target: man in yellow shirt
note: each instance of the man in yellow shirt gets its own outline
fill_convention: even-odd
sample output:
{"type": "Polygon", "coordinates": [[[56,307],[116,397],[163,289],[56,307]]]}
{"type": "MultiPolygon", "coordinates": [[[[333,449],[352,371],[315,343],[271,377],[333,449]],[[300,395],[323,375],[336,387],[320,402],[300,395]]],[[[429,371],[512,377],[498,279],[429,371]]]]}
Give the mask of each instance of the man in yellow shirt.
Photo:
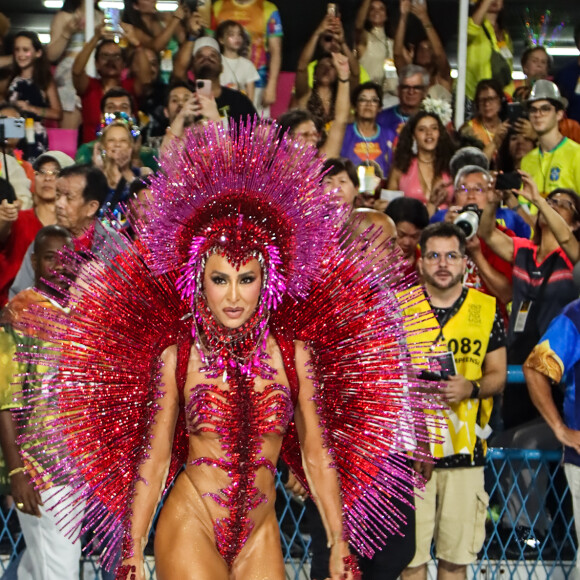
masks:
{"type": "MultiPolygon", "coordinates": [[[[485,442],[491,430],[488,424],[492,406],[492,397],[503,390],[507,373],[505,339],[502,317],[497,308],[495,298],[462,286],[466,267],[465,238],[463,232],[453,224],[441,222],[429,226],[423,230],[420,243],[421,255],[417,263],[424,282],[426,301],[418,302],[415,308],[419,321],[410,331],[425,329],[420,338],[431,344],[432,357],[441,368],[441,395],[445,404],[442,410],[425,412],[439,417],[438,426],[427,420],[432,435],[430,448],[435,464],[425,490],[416,501],[416,554],[402,576],[406,580],[426,580],[432,537],[437,538],[438,578],[464,578],[467,565],[475,561],[485,538],[485,522],[488,500],[484,487],[485,442]],[[447,429],[439,428],[442,422],[447,429]]],[[[424,473],[428,478],[430,466],[426,463],[424,473]]],[[[408,315],[413,313],[413,308],[405,310],[408,315]]]]}
{"type": "Polygon", "coordinates": [[[580,194],[580,145],[562,135],[557,124],[564,118],[564,110],[567,105],[566,99],[561,96],[558,88],[555,84],[547,80],[537,80],[533,88],[529,98],[526,102],[532,126],[538,136],[539,146],[525,155],[521,162],[521,169],[529,173],[536,183],[540,192],[544,197],[557,188],[569,188],[580,194]]]}

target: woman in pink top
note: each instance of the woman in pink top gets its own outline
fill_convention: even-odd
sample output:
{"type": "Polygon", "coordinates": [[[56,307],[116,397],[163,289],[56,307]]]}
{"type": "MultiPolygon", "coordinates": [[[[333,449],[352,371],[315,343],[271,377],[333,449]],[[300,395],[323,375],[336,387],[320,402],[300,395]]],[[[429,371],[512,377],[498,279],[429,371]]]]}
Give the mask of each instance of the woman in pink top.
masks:
{"type": "Polygon", "coordinates": [[[404,191],[405,196],[417,199],[426,205],[431,216],[440,206],[449,202],[453,193],[452,179],[448,172],[449,161],[453,153],[453,147],[450,137],[438,117],[433,112],[420,111],[412,117],[402,129],[398,143],[394,153],[393,165],[388,180],[388,189],[404,191]]]}

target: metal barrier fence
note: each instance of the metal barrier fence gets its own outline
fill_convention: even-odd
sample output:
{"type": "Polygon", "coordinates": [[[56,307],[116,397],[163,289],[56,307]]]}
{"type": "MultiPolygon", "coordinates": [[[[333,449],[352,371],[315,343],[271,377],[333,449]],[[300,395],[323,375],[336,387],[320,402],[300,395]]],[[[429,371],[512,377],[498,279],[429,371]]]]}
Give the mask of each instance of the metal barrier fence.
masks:
{"type": "MultiPolygon", "coordinates": [[[[486,529],[486,540],[477,562],[471,567],[469,576],[474,578],[537,579],[565,579],[571,577],[576,557],[576,545],[570,492],[560,462],[562,452],[516,449],[488,449],[485,472],[486,488],[490,497],[486,529]]],[[[307,580],[309,576],[309,548],[310,542],[303,504],[286,492],[278,477],[276,509],[280,523],[282,547],[286,563],[287,579],[307,580]]],[[[24,546],[14,509],[4,506],[0,513],[0,563],[2,572],[13,563],[24,546]]],[[[95,559],[84,559],[82,565],[82,580],[94,580],[100,577],[95,559]]],[[[147,562],[154,579],[153,561],[150,557],[147,562]]],[[[511,371],[509,380],[516,383],[517,373],[511,371]]],[[[12,564],[4,579],[17,578],[11,574],[12,564]]]]}

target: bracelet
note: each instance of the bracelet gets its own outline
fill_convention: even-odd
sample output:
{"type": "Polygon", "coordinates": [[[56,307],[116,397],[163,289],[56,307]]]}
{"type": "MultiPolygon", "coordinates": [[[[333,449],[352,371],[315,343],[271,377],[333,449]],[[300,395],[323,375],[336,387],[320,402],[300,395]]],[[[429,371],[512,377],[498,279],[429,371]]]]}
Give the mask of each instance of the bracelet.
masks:
{"type": "Polygon", "coordinates": [[[19,473],[22,473],[26,471],[25,467],[18,467],[12,470],[8,473],[8,477],[13,477],[11,476],[15,475],[19,473]]]}
{"type": "Polygon", "coordinates": [[[339,76],[338,80],[339,82],[344,83],[349,83],[350,81],[350,79],[349,78],[345,79],[341,79],[339,76]]]}
{"type": "Polygon", "coordinates": [[[479,381],[471,381],[472,385],[472,390],[469,398],[474,399],[478,399],[479,397],[480,389],[480,385],[479,381]]]}

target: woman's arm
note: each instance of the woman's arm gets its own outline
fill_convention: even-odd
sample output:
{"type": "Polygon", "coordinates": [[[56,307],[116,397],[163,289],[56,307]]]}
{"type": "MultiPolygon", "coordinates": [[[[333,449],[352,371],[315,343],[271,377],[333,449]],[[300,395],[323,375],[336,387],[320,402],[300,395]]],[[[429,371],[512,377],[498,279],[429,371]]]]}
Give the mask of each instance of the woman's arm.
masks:
{"type": "Polygon", "coordinates": [[[395,65],[398,71],[412,62],[412,56],[405,46],[404,43],[407,26],[408,16],[411,6],[411,0],[400,0],[400,15],[394,39],[394,45],[393,49],[395,65]]]}
{"type": "Polygon", "coordinates": [[[245,91],[248,98],[252,101],[253,101],[255,93],[255,83],[256,82],[252,81],[245,84],[245,91]]]}
{"type": "Polygon", "coordinates": [[[388,179],[387,184],[387,189],[392,190],[399,190],[400,179],[402,175],[402,171],[392,166],[388,179]]]}
{"type": "Polygon", "coordinates": [[[50,105],[42,111],[40,116],[44,118],[44,119],[59,120],[62,118],[62,107],[55,82],[51,81],[47,89],[47,98],[50,105]]]}
{"type": "Polygon", "coordinates": [[[542,215],[557,241],[568,257],[574,264],[580,261],[580,244],[571,231],[570,227],[559,213],[548,204],[547,200],[540,195],[536,183],[529,174],[520,170],[524,187],[519,191],[520,195],[534,204],[542,215]]]}
{"type": "Polygon", "coordinates": [[[65,52],[72,36],[77,32],[81,30],[81,19],[77,13],[69,13],[62,11],[58,11],[55,15],[52,21],[50,31],[51,41],[46,48],[47,57],[52,64],[58,62],[65,52]]]}
{"type": "Polygon", "coordinates": [[[494,0],[482,0],[479,6],[475,11],[472,16],[472,20],[476,25],[481,26],[487,14],[489,8],[494,0]]]}
{"type": "Polygon", "coordinates": [[[331,20],[333,17],[327,14],[307,42],[302,51],[299,57],[297,66],[294,91],[296,100],[300,100],[306,95],[310,93],[310,88],[308,82],[308,66],[313,58],[320,36],[330,28],[331,20]]]}
{"type": "Polygon", "coordinates": [[[338,157],[340,153],[350,113],[350,96],[349,63],[347,57],[340,53],[332,53],[333,62],[338,74],[338,86],[335,105],[335,116],[328,133],[328,137],[324,145],[320,148],[320,152],[328,157],[338,157]]]}
{"type": "Polygon", "coordinates": [[[436,64],[437,71],[442,80],[448,85],[446,88],[451,89],[450,65],[444,48],[439,36],[430,20],[427,7],[427,2],[419,4],[412,4],[411,11],[420,21],[425,31],[427,38],[431,45],[433,53],[433,57],[436,64]]]}
{"type": "Polygon", "coordinates": [[[165,48],[180,25],[185,15],[183,6],[179,4],[175,11],[171,14],[171,18],[166,22],[165,26],[161,26],[162,30],[158,35],[151,36],[139,28],[135,27],[135,34],[142,46],[149,48],[155,52],[159,52],[165,48]]]}
{"type": "Polygon", "coordinates": [[[132,507],[130,536],[133,544],[133,557],[122,562],[126,565],[136,565],[137,580],[144,580],[143,552],[146,545],[155,512],[160,500],[165,485],[170,463],[173,438],[179,407],[179,399],[176,381],[177,355],[177,349],[175,345],[166,349],[161,356],[162,367],[160,380],[157,387],[161,393],[156,403],[159,407],[150,431],[151,435],[147,457],[139,468],[139,479],[135,484],[132,507]]]}
{"type": "Polygon", "coordinates": [[[338,474],[332,466],[333,457],[325,446],[320,421],[314,400],[315,387],[309,371],[310,355],[303,342],[295,341],[295,357],[300,389],[294,417],[300,441],[303,465],[311,493],[314,498],[326,531],[328,544],[331,549],[329,566],[331,579],[352,578],[350,574],[343,576],[345,569],[343,558],[349,555],[348,543],[343,539],[342,502],[338,474]]]}
{"type": "Polygon", "coordinates": [[[513,263],[514,257],[514,246],[513,239],[496,227],[496,211],[502,194],[498,192],[492,187],[488,196],[488,201],[484,209],[480,220],[478,232],[479,237],[482,238],[494,253],[506,261],[513,263]]]}

